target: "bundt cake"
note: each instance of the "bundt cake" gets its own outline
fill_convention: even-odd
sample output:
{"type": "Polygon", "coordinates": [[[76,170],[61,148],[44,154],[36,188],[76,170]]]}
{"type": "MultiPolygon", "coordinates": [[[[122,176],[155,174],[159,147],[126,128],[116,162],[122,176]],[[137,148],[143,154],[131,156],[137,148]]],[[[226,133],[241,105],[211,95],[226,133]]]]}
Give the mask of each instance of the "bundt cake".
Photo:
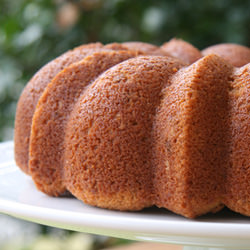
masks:
{"type": "MultiPolygon", "coordinates": [[[[69,193],[88,204],[104,208],[120,210],[138,210],[154,205],[165,208],[189,218],[220,210],[224,206],[249,217],[250,214],[250,64],[238,68],[221,52],[220,56],[199,50],[186,42],[174,39],[160,47],[138,42],[116,43],[105,45],[99,43],[80,46],[72,51],[67,52],[45,66],[33,77],[24,90],[18,103],[15,126],[15,156],[17,164],[23,171],[32,177],[38,189],[51,196],[60,196],[69,193]]],[[[250,62],[250,58],[244,61],[242,65],[250,62]]]]}

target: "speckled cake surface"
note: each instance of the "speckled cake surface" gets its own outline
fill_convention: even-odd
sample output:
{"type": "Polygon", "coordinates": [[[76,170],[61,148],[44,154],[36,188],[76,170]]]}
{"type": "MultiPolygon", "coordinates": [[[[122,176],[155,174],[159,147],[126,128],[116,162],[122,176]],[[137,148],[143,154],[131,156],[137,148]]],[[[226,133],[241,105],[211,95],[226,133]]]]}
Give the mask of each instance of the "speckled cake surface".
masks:
{"type": "Polygon", "coordinates": [[[138,42],[113,43],[105,45],[97,43],[83,45],[65,53],[41,68],[28,83],[21,94],[16,111],[15,132],[15,160],[21,170],[30,175],[39,190],[51,196],[59,196],[70,193],[87,204],[109,209],[122,210],[138,210],[155,205],[169,210],[189,218],[193,218],[211,212],[218,212],[223,206],[250,217],[250,51],[247,47],[235,44],[220,44],[209,47],[200,51],[192,45],[179,39],[173,39],[159,47],[148,43],[138,42]]]}

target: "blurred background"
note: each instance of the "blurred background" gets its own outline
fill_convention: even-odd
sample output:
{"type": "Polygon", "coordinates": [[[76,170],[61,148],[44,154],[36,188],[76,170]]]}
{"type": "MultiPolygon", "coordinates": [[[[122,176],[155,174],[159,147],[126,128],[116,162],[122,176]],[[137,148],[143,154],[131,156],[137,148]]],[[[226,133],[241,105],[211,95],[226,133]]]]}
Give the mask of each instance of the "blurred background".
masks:
{"type": "MultiPolygon", "coordinates": [[[[99,41],[103,43],[131,41],[141,41],[160,45],[174,37],[181,38],[191,43],[199,49],[218,43],[230,42],[250,46],[250,0],[212,0],[208,1],[192,0],[188,1],[184,0],[107,0],[75,0],[70,1],[62,0],[0,0],[0,141],[13,140],[14,119],[17,100],[25,84],[38,69],[50,60],[71,48],[86,43],[99,41]]],[[[16,220],[5,216],[0,216],[0,227],[0,241],[0,249],[101,249],[102,247],[124,243],[122,240],[85,235],[41,226],[16,220]],[[8,248],[14,234],[15,239],[20,238],[20,242],[14,248],[13,244],[8,248]],[[52,244],[52,248],[46,247],[34,248],[34,239],[37,244],[52,244]],[[77,246],[82,246],[85,248],[65,248],[70,240],[77,246]],[[60,245],[57,241],[64,238],[64,245],[60,245]]]]}

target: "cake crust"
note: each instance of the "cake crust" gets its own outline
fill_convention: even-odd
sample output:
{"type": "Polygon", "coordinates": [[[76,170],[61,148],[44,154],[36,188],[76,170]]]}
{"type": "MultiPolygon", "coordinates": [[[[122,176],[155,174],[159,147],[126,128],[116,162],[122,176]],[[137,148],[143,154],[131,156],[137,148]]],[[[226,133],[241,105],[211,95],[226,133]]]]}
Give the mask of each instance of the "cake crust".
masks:
{"type": "Polygon", "coordinates": [[[156,205],[160,207],[164,207],[183,215],[192,218],[210,212],[218,207],[222,207],[222,195],[224,191],[225,176],[229,160],[228,144],[229,90],[228,80],[231,76],[233,68],[220,58],[214,55],[210,55],[201,59],[190,66],[179,70],[173,77],[171,86],[164,89],[164,95],[154,123],[154,171],[154,186],[156,189],[156,205]]]}
{"type": "Polygon", "coordinates": [[[100,74],[116,64],[135,56],[136,53],[129,51],[115,51],[103,50],[94,53],[86,57],[81,61],[73,64],[62,71],[57,75],[47,87],[40,99],[37,105],[33,118],[30,143],[30,156],[29,165],[30,173],[38,189],[49,195],[58,196],[66,193],[66,188],[64,182],[64,147],[65,128],[69,116],[73,108],[75,103],[79,97],[87,88],[100,74]]]}
{"type": "Polygon", "coordinates": [[[21,170],[28,174],[29,172],[28,161],[29,163],[29,146],[31,127],[33,115],[38,101],[43,92],[46,87],[55,76],[62,70],[71,64],[80,60],[84,58],[90,52],[88,51],[98,49],[104,46],[100,43],[94,43],[80,46],[76,48],[65,53],[47,64],[36,73],[26,86],[23,91],[18,101],[15,122],[15,134],[14,138],[15,152],[15,160],[17,164],[21,170]]]}
{"type": "Polygon", "coordinates": [[[131,42],[125,42],[121,44],[131,50],[140,51],[141,51],[148,55],[163,56],[171,56],[171,55],[161,48],[157,46],[147,43],[135,41],[131,42]]]}
{"type": "Polygon", "coordinates": [[[179,59],[188,64],[192,64],[193,63],[202,57],[202,55],[199,50],[189,43],[184,41],[180,39],[173,38],[168,42],[164,43],[161,47],[161,49],[168,53],[170,55],[179,59]]]}
{"type": "Polygon", "coordinates": [[[249,145],[250,137],[250,118],[249,114],[250,106],[250,64],[249,64],[241,68],[234,70],[234,77],[230,84],[231,84],[230,93],[230,132],[231,136],[230,145],[230,149],[231,153],[230,158],[230,166],[227,171],[226,180],[226,189],[224,202],[226,206],[235,211],[245,215],[250,216],[250,149],[249,145]]]}
{"type": "Polygon", "coordinates": [[[224,44],[211,47],[203,55],[193,46],[183,41],[174,39],[160,47],[140,42],[118,43],[103,45],[99,43],[84,45],[66,53],[46,65],[33,77],[24,90],[18,104],[15,127],[15,157],[18,166],[32,177],[38,189],[51,196],[61,196],[70,193],[87,204],[109,209],[124,210],[139,210],[152,205],[165,208],[188,218],[193,218],[209,212],[216,212],[225,206],[236,212],[250,216],[250,94],[250,66],[247,47],[224,44]],[[241,62],[242,68],[237,68],[235,62],[241,62]],[[220,56],[213,53],[220,47],[220,56]],[[162,53],[163,47],[169,51],[162,53]]]}
{"type": "Polygon", "coordinates": [[[211,54],[215,54],[221,57],[225,60],[232,64],[233,66],[238,67],[244,66],[250,62],[250,50],[248,47],[236,44],[232,44],[228,43],[226,44],[220,44],[212,46],[209,47],[203,50],[202,51],[203,56],[205,56],[211,54]]]}
{"type": "Polygon", "coordinates": [[[126,210],[138,210],[153,205],[152,167],[151,156],[152,148],[151,133],[154,116],[160,99],[161,89],[169,83],[170,76],[184,65],[177,60],[167,57],[148,56],[131,59],[119,64],[102,74],[88,89],[80,98],[71,114],[66,130],[65,171],[66,182],[70,192],[79,199],[84,201],[88,204],[111,209],[126,210]]]}

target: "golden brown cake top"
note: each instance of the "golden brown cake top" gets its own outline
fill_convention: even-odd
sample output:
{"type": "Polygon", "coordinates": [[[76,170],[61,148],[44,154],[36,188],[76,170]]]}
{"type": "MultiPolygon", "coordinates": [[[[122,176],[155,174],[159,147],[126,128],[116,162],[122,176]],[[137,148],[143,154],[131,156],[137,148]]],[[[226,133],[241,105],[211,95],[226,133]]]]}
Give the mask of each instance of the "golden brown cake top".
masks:
{"type": "Polygon", "coordinates": [[[129,49],[143,52],[147,55],[164,56],[171,56],[171,55],[159,47],[152,44],[141,42],[136,41],[133,41],[129,42],[125,42],[121,44],[129,49]]]}
{"type": "Polygon", "coordinates": [[[172,56],[173,56],[180,59],[184,62],[188,64],[191,64],[196,61],[200,58],[202,57],[202,55],[199,50],[189,43],[184,41],[180,39],[173,38],[168,42],[164,43],[161,47],[161,49],[165,51],[172,56]]]}
{"type": "Polygon", "coordinates": [[[225,43],[223,44],[219,44],[212,46],[209,47],[203,50],[202,51],[202,55],[216,54],[232,64],[232,65],[236,67],[240,67],[248,63],[250,63],[250,50],[248,47],[236,44],[229,43],[225,43]]]}

